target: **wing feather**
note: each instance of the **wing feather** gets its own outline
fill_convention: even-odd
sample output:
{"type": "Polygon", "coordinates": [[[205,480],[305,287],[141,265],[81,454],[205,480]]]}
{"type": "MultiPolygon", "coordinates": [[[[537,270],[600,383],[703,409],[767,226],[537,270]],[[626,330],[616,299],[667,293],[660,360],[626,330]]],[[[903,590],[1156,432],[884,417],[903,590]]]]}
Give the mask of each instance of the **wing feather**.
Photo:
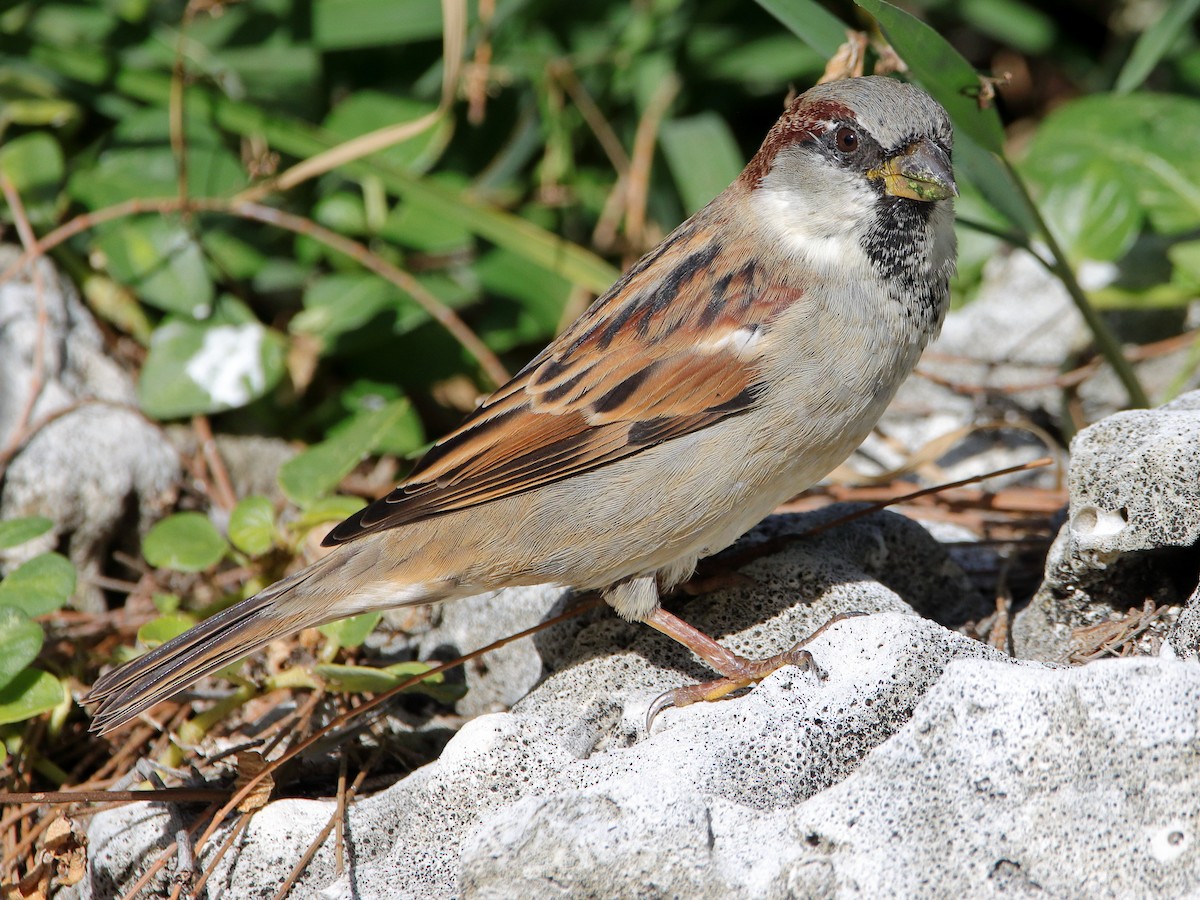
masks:
{"type": "Polygon", "coordinates": [[[723,232],[702,216],[681,225],[658,249],[639,262],[563,334],[425,455],[404,483],[333,530],[324,542],[328,545],[525,492],[621,460],[657,444],[698,431],[751,408],[763,389],[759,347],[779,314],[803,295],[799,287],[772,282],[754,263],[726,249],[716,236],[723,232]]]}

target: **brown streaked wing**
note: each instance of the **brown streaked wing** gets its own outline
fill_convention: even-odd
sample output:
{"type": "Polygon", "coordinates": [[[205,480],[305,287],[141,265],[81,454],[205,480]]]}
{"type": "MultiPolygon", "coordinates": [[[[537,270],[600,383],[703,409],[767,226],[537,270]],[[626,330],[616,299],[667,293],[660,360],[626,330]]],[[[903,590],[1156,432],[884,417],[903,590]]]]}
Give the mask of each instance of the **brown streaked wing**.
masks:
{"type": "Polygon", "coordinates": [[[801,296],[801,290],[764,280],[754,263],[724,251],[718,242],[699,238],[705,229],[685,225],[629,272],[576,323],[424,456],[405,483],[335,528],[324,541],[329,545],[528,491],[626,458],[656,444],[700,430],[751,407],[761,390],[757,353],[722,338],[768,329],[776,316],[801,296]],[[670,278],[658,277],[655,262],[674,245],[670,260],[685,260],[684,265],[672,265],[670,278]]]}

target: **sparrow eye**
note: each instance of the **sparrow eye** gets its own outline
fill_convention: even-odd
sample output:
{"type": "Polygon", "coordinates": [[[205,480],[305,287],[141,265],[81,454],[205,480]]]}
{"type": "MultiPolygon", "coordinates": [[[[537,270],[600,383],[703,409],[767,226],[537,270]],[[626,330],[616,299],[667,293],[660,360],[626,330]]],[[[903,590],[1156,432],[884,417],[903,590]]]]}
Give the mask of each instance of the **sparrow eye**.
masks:
{"type": "Polygon", "coordinates": [[[839,151],[846,154],[850,154],[856,152],[860,146],[859,136],[855,130],[849,127],[844,126],[839,128],[835,135],[835,145],[839,151]]]}

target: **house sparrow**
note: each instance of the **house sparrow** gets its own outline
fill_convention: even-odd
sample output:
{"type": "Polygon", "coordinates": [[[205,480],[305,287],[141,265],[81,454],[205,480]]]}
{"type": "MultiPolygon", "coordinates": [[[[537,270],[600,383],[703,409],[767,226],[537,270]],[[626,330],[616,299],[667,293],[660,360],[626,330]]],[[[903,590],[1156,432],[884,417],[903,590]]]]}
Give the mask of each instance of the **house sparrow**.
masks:
{"type": "Polygon", "coordinates": [[[91,729],[107,733],[194,681],[291,632],[371,610],[449,600],[508,586],[551,582],[600,591],[622,617],[646,623],[683,643],[709,663],[723,678],[666,695],[655,707],[716,698],[807,656],[798,648],[767,660],[744,660],[660,607],[659,595],[690,577],[698,559],[724,549],[781,503],[829,472],[859,446],[942,323],[955,261],[951,124],[944,110],[921,89],[887,78],[867,77],[820,85],[795,98],[736,181],[632,267],[569,328],[422,458],[405,483],[331,530],[329,555],[98,680],[86,700],[99,704],[91,729]]]}

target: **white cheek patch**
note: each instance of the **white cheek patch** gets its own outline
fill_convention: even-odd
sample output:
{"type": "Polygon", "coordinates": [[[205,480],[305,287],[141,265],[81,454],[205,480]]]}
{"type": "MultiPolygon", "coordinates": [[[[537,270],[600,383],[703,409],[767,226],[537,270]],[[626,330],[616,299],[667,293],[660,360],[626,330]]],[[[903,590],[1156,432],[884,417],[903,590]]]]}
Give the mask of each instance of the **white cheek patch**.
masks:
{"type": "Polygon", "coordinates": [[[751,195],[759,220],[778,236],[782,248],[815,268],[823,269],[867,267],[869,263],[862,249],[858,234],[864,224],[871,221],[875,199],[870,192],[846,182],[836,185],[835,189],[808,197],[804,192],[771,186],[768,178],[751,195]]]}

